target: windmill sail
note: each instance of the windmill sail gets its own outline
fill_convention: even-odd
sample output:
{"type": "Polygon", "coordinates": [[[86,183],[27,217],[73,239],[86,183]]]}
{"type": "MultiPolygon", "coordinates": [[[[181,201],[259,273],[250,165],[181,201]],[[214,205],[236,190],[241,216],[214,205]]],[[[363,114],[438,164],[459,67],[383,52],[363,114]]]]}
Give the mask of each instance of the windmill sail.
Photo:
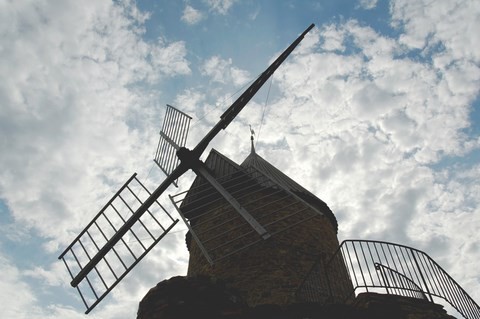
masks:
{"type": "MultiPolygon", "coordinates": [[[[171,174],[175,168],[179,165],[180,161],[176,154],[177,151],[182,147],[184,147],[187,139],[191,117],[172,106],[167,104],[167,108],[166,113],[160,134],[160,138],[155,156],[154,161],[167,176],[171,174]]],[[[173,185],[177,186],[175,181],[173,185]]]]}
{"type": "MultiPolygon", "coordinates": [[[[103,227],[110,227],[113,231],[112,236],[103,235],[100,229],[98,238],[103,238],[104,244],[98,246],[98,240],[94,238],[91,241],[94,248],[83,248],[93,229],[97,228],[96,221],[102,217],[106,208],[110,207],[110,203],[119,197],[115,196],[89,224],[58,259],[63,259],[72,277],[71,285],[81,291],[79,285],[86,283],[88,289],[93,291],[93,304],[86,303],[88,313],[138,262],[176,223],[175,221],[156,236],[157,239],[152,241],[148,246],[141,245],[143,251],[139,257],[135,255],[131,264],[125,267],[125,271],[119,275],[112,270],[112,281],[108,283],[101,279],[94,280],[90,278],[100,272],[99,268],[102,263],[106,265],[101,269],[111,269],[114,262],[122,265],[123,258],[110,262],[109,256],[115,256],[120,246],[128,242],[134,228],[144,226],[140,222],[145,214],[151,212],[151,206],[159,205],[157,200],[170,185],[187,171],[191,169],[197,172],[201,164],[200,157],[214,137],[222,130],[226,128],[290,54],[315,25],[311,24],[246,90],[222,115],[219,122],[211,129],[193,150],[180,146],[183,140],[175,140],[179,133],[165,133],[163,137],[171,147],[175,148],[180,164],[170,158],[165,162],[171,165],[163,165],[167,172],[171,172],[167,177],[146,199],[139,201],[137,206],[128,206],[129,215],[120,217],[121,222],[116,227],[111,227],[108,222],[103,227]],[[99,293],[93,288],[99,282],[105,289],[104,293],[99,293]],[[84,253],[83,259],[77,256],[77,250],[84,253]]],[[[185,132],[185,125],[181,124],[177,128],[185,132]]],[[[125,185],[119,192],[128,189],[125,185]]],[[[175,114],[170,120],[175,121],[175,114]]],[[[171,149],[166,153],[171,155],[171,149]]]]}
{"type": "MultiPolygon", "coordinates": [[[[97,305],[128,273],[178,222],[156,201],[138,221],[121,238],[119,242],[110,249],[86,276],[82,277],[76,287],[87,309],[87,313],[97,305]]],[[[100,249],[104,247],[111,237],[124,225],[126,220],[151,194],[145,186],[137,178],[135,173],[129,179],[59,257],[64,263],[73,280],[83,273],[84,267],[100,249]]]]}
{"type": "MultiPolygon", "coordinates": [[[[228,192],[262,229],[262,233],[230,204],[226,197],[216,190],[214,186],[203,178],[198,178],[187,192],[183,192],[169,197],[190,231],[191,235],[210,264],[215,263],[260,242],[264,239],[284,231],[321,214],[286,187],[271,178],[254,167],[244,167],[236,166],[231,173],[215,179],[228,192]]],[[[213,156],[222,159],[223,155],[212,152],[213,156]]]]}

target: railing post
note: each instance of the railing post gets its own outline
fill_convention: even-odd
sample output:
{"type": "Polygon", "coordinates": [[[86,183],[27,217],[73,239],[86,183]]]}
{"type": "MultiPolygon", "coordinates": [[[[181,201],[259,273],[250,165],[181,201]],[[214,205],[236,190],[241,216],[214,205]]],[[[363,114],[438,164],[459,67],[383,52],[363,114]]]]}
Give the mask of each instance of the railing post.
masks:
{"type": "MultiPolygon", "coordinates": [[[[413,293],[412,297],[421,298],[434,303],[433,296],[444,299],[466,319],[480,319],[480,307],[457,282],[429,256],[423,252],[407,246],[386,242],[366,240],[345,240],[339,246],[334,256],[343,256],[345,266],[353,287],[352,293],[354,297],[357,288],[384,288],[387,294],[409,295],[401,294],[401,289],[405,289],[413,293]],[[368,273],[370,264],[363,253],[362,257],[366,264],[366,268],[359,265],[357,270],[355,266],[361,262],[358,254],[350,254],[349,247],[350,243],[354,252],[356,252],[355,242],[360,244],[364,243],[373,244],[376,253],[376,257],[370,252],[371,261],[377,270],[377,279],[369,285],[365,280],[359,282],[357,276],[362,277],[365,269],[368,273]],[[387,256],[384,251],[382,256],[377,249],[377,245],[388,245],[400,250],[400,254],[391,255],[387,256]],[[392,259],[394,269],[376,262],[375,258],[381,261],[389,262],[388,257],[392,259]],[[406,285],[400,283],[398,288],[395,282],[398,278],[399,282],[406,279],[406,285]],[[400,288],[400,294],[395,290],[400,288]],[[395,267],[398,262],[400,267],[395,267]]],[[[335,279],[329,277],[335,257],[331,259],[325,267],[328,288],[331,295],[333,294],[335,279]]]]}
{"type": "Polygon", "coordinates": [[[387,294],[391,294],[389,292],[389,283],[385,273],[384,272],[383,267],[382,269],[379,263],[375,263],[374,265],[376,270],[379,271],[380,271],[382,279],[383,279],[385,286],[385,287],[387,294]]]}
{"type": "Polygon", "coordinates": [[[411,249],[410,252],[412,254],[414,262],[415,262],[417,268],[418,268],[420,275],[421,278],[425,287],[427,293],[431,302],[434,303],[433,298],[430,292],[427,284],[419,265],[414,253],[411,249]]]}

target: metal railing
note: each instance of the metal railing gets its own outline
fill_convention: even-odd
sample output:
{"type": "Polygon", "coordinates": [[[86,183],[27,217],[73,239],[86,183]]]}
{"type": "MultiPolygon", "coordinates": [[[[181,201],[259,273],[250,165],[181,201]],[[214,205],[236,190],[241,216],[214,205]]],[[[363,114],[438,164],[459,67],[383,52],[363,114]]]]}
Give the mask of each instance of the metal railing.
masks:
{"type": "MultiPolygon", "coordinates": [[[[346,299],[354,297],[357,289],[362,288],[369,292],[379,292],[385,289],[386,293],[418,298],[425,298],[433,302],[433,297],[439,297],[446,301],[462,315],[466,318],[480,318],[480,307],[451,276],[446,273],[432,258],[422,251],[402,245],[379,241],[363,240],[344,240],[335,254],[325,266],[326,276],[331,296],[338,295],[334,293],[335,289],[335,277],[339,264],[343,264],[353,284],[353,291],[346,295],[346,299]]],[[[331,300],[333,301],[342,302],[347,300],[331,300]]]]}
{"type": "Polygon", "coordinates": [[[386,291],[390,294],[401,295],[419,299],[427,300],[427,297],[420,287],[412,280],[406,276],[388,267],[378,263],[375,263],[375,268],[381,275],[386,291]]]}

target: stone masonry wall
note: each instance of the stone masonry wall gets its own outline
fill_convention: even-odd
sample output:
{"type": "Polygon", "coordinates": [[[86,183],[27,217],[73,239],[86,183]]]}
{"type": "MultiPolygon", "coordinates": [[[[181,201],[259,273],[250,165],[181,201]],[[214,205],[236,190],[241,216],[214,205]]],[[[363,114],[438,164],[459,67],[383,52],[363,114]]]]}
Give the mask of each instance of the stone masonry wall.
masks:
{"type": "Polygon", "coordinates": [[[359,311],[364,311],[372,317],[377,318],[404,319],[455,319],[455,317],[448,315],[443,306],[438,304],[433,303],[427,300],[389,294],[369,293],[361,293],[356,298],[352,306],[359,311]]]}
{"type": "MultiPolygon", "coordinates": [[[[303,300],[297,300],[296,292],[304,282],[315,264],[321,259],[321,266],[336,251],[339,245],[335,230],[331,223],[326,217],[316,214],[316,217],[275,235],[268,239],[260,242],[213,265],[209,264],[194,240],[189,243],[190,259],[189,263],[188,276],[207,276],[223,280],[229,286],[237,290],[250,307],[263,304],[287,305],[303,300]]],[[[269,218],[280,219],[284,215],[288,215],[292,206],[285,202],[279,201],[274,206],[270,205],[263,213],[268,215],[272,211],[276,212],[269,218]]],[[[323,302],[328,298],[329,290],[324,280],[318,282],[318,287],[313,296],[310,294],[308,301],[323,302]]],[[[345,272],[340,271],[339,281],[344,285],[351,286],[350,280],[345,272]]],[[[212,226],[207,223],[203,226],[207,229],[212,226]]]]}
{"type": "Polygon", "coordinates": [[[174,277],[160,283],[151,289],[139,304],[137,319],[192,319],[196,318],[223,319],[265,319],[269,318],[282,319],[368,319],[377,318],[400,319],[455,319],[446,313],[442,306],[423,300],[392,295],[369,293],[361,293],[353,303],[346,304],[297,303],[284,306],[267,304],[250,307],[243,302],[236,291],[229,289],[223,282],[206,277],[174,277]]]}

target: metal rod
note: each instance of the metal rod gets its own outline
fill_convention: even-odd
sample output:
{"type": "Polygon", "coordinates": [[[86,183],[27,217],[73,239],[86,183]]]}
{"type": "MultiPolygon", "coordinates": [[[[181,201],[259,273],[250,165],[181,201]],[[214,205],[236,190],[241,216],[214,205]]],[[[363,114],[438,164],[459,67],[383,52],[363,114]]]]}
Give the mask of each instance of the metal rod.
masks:
{"type": "MultiPolygon", "coordinates": [[[[206,229],[201,232],[198,232],[199,237],[200,236],[206,233],[208,233],[215,229],[223,226],[237,219],[241,218],[241,216],[237,214],[231,214],[235,217],[228,219],[221,218],[223,219],[224,221],[219,224],[212,226],[206,229]]],[[[202,225],[206,223],[205,222],[201,223],[195,224],[195,227],[198,228],[202,225]]],[[[219,216],[215,216],[209,219],[209,221],[210,221],[216,218],[221,217],[219,216]]],[[[235,230],[237,227],[233,228],[228,231],[235,230]]],[[[240,225],[239,227],[243,226],[244,225],[240,225]]],[[[225,216],[220,216],[223,217],[225,216]]]]}
{"type": "Polygon", "coordinates": [[[213,261],[209,255],[207,250],[205,248],[201,242],[193,229],[189,223],[186,219],[181,211],[174,201],[172,196],[169,195],[173,205],[176,209],[179,214],[195,240],[208,262],[212,265],[213,261]]]}
{"type": "MultiPolygon", "coordinates": [[[[356,259],[358,262],[359,269],[362,277],[362,279],[364,283],[365,285],[366,283],[365,279],[362,268],[361,263],[359,260],[356,248],[355,243],[352,244],[356,259]]],[[[367,287],[367,291],[368,293],[368,289],[367,287]]]]}
{"type": "MultiPolygon", "coordinates": [[[[121,258],[120,257],[115,248],[116,247],[112,247],[112,250],[120,261],[126,270],[126,268],[127,268],[125,264],[121,258]]],[[[108,242],[108,239],[104,233],[95,221],[95,224],[100,232],[103,236],[106,241],[108,242]]],[[[117,277],[115,273],[112,269],[112,271],[115,277],[117,277]]],[[[106,261],[106,258],[105,259],[106,261]]]]}
{"type": "Polygon", "coordinates": [[[434,302],[429,290],[427,284],[420,268],[414,253],[413,250],[411,253],[413,257],[413,259],[419,271],[421,278],[426,290],[430,300],[432,303],[434,302]]]}
{"type": "Polygon", "coordinates": [[[252,233],[255,233],[251,230],[247,232],[244,232],[242,235],[230,240],[223,242],[219,245],[216,246],[212,248],[210,248],[210,251],[214,251],[219,249],[220,248],[224,247],[232,243],[248,236],[252,233]]]}
{"type": "MultiPolygon", "coordinates": [[[[208,240],[203,240],[203,244],[205,244],[209,242],[219,238],[223,235],[230,233],[233,231],[240,229],[240,228],[248,226],[247,222],[242,224],[237,224],[237,226],[233,227],[233,228],[225,230],[224,232],[216,233],[216,235],[207,239],[208,240]]],[[[197,233],[198,237],[201,238],[201,235],[205,234],[205,232],[197,233]]]]}
{"type": "Polygon", "coordinates": [[[422,264],[422,265],[428,273],[427,279],[428,279],[432,292],[432,294],[436,295],[437,294],[436,291],[440,291],[438,287],[436,277],[432,275],[431,263],[427,260],[423,254],[421,254],[420,257],[420,261],[422,264]],[[430,264],[430,268],[429,266],[430,264]]]}
{"type": "Polygon", "coordinates": [[[269,238],[270,236],[264,227],[263,227],[251,216],[231,194],[226,191],[221,184],[217,182],[213,176],[209,173],[204,164],[200,163],[194,170],[199,176],[201,176],[207,180],[234,208],[255,230],[257,233],[265,239],[269,238]]]}
{"type": "MultiPolygon", "coordinates": [[[[124,245],[130,253],[134,259],[137,259],[136,255],[133,252],[122,237],[121,240],[124,245]]],[[[110,225],[114,230],[116,233],[117,231],[117,230],[105,214],[106,221],[107,220],[110,225]]],[[[106,247],[104,246],[105,247],[101,249],[103,249],[106,247]]],[[[112,249],[114,248],[113,246],[112,249]]]]}
{"type": "MultiPolygon", "coordinates": [[[[117,279],[117,276],[116,275],[105,256],[103,259],[115,278],[117,279]]],[[[98,252],[99,250],[99,248],[95,241],[93,239],[89,232],[87,230],[87,235],[89,236],[91,240],[94,244],[97,250],[98,252]]]]}
{"type": "Polygon", "coordinates": [[[259,239],[256,241],[254,241],[238,249],[231,252],[220,257],[215,260],[217,262],[222,260],[230,256],[239,252],[240,251],[247,249],[247,248],[252,246],[262,240],[259,236],[259,239]]]}
{"type": "Polygon", "coordinates": [[[189,114],[183,112],[179,109],[178,109],[175,107],[169,104],[165,104],[168,105],[166,106],[174,110],[179,113],[180,113],[184,116],[191,120],[192,118],[192,117],[188,115],[189,114]]]}
{"type": "MultiPolygon", "coordinates": [[[[144,250],[146,249],[144,245],[140,240],[136,234],[133,230],[131,226],[129,229],[129,231],[135,238],[137,242],[141,245],[144,250]]],[[[124,223],[125,223],[125,219],[124,219],[116,208],[112,203],[111,206],[115,211],[124,223]]],[[[125,203],[125,202],[121,196],[120,195],[121,200],[126,204],[129,209],[131,208],[125,203]]]]}
{"type": "Polygon", "coordinates": [[[363,258],[365,262],[366,266],[366,267],[368,271],[369,276],[372,283],[373,285],[374,281],[371,274],[370,267],[368,267],[367,259],[365,255],[364,248],[362,244],[360,244],[360,246],[363,258]]]}
{"type": "MultiPolygon", "coordinates": [[[[428,283],[428,285],[429,289],[427,291],[429,292],[430,296],[432,296],[434,291],[434,287],[432,284],[431,278],[432,278],[428,272],[428,268],[425,267],[424,261],[423,254],[418,254],[418,258],[419,257],[417,260],[421,266],[423,271],[424,277],[428,283]]],[[[433,303],[433,298],[431,298],[431,299],[433,303]]]]}
{"type": "MultiPolygon", "coordinates": [[[[146,209],[149,214],[155,221],[158,225],[158,226],[162,228],[163,232],[165,229],[162,225],[156,218],[153,214],[153,213],[148,210],[150,209],[146,209]]],[[[148,191],[148,190],[139,180],[135,178],[135,179],[142,188],[150,195],[152,194],[148,191]]],[[[132,193],[139,203],[141,204],[142,202],[138,197],[137,195],[132,193]]],[[[156,201],[155,202],[162,208],[163,208],[161,204],[156,201]]],[[[167,212],[167,214],[171,219],[171,217],[167,212]]],[[[166,211],[165,208],[164,211],[166,211]]]]}
{"type": "Polygon", "coordinates": [[[80,289],[77,286],[77,289],[76,287],[77,291],[79,294],[86,308],[90,308],[89,307],[84,296],[83,295],[80,289]]]}
{"type": "MultiPolygon", "coordinates": [[[[404,250],[406,249],[403,247],[399,247],[400,251],[404,261],[405,261],[406,265],[405,265],[407,270],[408,270],[409,277],[413,280],[413,276],[410,269],[411,267],[408,266],[406,256],[405,258],[404,251],[406,251],[407,255],[408,257],[408,251],[404,250]]],[[[410,257],[409,258],[410,260],[410,257]]]]}
{"type": "MultiPolygon", "coordinates": [[[[373,257],[370,247],[370,243],[366,243],[369,253],[371,260],[371,261],[374,265],[376,263],[373,257]]],[[[379,275],[377,271],[374,273],[376,273],[379,283],[380,281],[381,280],[379,275]]]]}
{"type": "Polygon", "coordinates": [[[309,215],[311,216],[307,216],[306,218],[302,220],[298,220],[297,222],[289,224],[289,226],[285,228],[278,231],[272,233],[272,236],[284,231],[293,227],[299,224],[307,221],[317,216],[315,215],[309,215]]]}
{"type": "Polygon", "coordinates": [[[348,245],[349,244],[345,245],[345,249],[347,253],[349,262],[351,267],[351,270],[353,274],[353,276],[352,276],[355,280],[356,286],[360,286],[358,284],[358,280],[356,274],[355,269],[353,265],[351,256],[350,255],[350,250],[348,249],[348,245]]]}
{"type": "MultiPolygon", "coordinates": [[[[145,225],[141,219],[138,220],[138,221],[143,227],[145,229],[152,239],[155,239],[155,237],[145,225]]],[[[142,204],[142,202],[134,192],[127,186],[127,188],[139,203],[142,204]]],[[[134,212],[129,205],[127,205],[127,204],[122,197],[120,197],[121,199],[127,206],[132,214],[134,214],[134,212]]],[[[152,213],[147,208],[146,212],[150,214],[151,217],[152,215],[152,213]]]]}
{"type": "Polygon", "coordinates": [[[181,147],[178,144],[163,132],[160,132],[160,136],[167,142],[176,150],[177,150],[181,147]]]}

